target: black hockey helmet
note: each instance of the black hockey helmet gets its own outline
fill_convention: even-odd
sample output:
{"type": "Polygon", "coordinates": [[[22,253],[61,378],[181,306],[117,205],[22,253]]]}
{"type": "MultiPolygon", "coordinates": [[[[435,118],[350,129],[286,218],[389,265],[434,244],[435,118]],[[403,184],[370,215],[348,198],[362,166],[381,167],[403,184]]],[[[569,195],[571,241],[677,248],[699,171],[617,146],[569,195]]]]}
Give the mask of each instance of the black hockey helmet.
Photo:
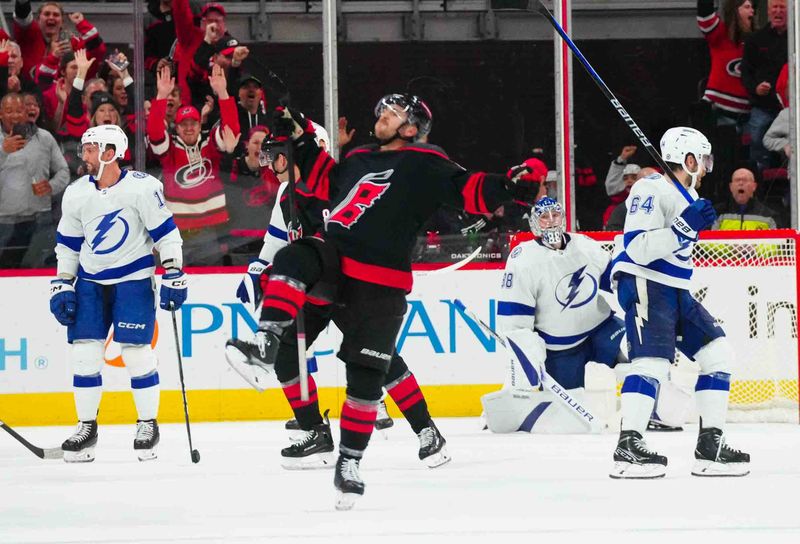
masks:
{"type": "Polygon", "coordinates": [[[286,154],[286,149],[288,138],[284,137],[278,137],[271,134],[262,140],[262,142],[259,154],[259,163],[261,167],[270,167],[280,154],[286,154]]]}
{"type": "Polygon", "coordinates": [[[432,126],[432,111],[422,99],[415,95],[407,94],[389,94],[380,99],[376,106],[374,112],[377,119],[386,108],[391,106],[395,110],[407,112],[408,118],[407,123],[416,126],[418,130],[415,140],[419,140],[430,133],[432,126]]]}

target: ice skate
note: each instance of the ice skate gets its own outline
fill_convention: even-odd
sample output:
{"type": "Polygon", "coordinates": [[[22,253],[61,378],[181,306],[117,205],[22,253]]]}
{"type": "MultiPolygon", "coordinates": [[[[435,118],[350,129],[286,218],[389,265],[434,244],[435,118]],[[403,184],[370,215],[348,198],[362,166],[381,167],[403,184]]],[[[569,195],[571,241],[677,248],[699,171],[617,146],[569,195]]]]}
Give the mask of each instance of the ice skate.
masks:
{"type": "Polygon", "coordinates": [[[616,479],[654,479],[664,477],[666,472],[667,458],[648,449],[646,444],[641,435],[636,431],[630,430],[621,432],[617,446],[613,456],[615,463],[610,477],[616,479]]]}
{"type": "Polygon", "coordinates": [[[648,423],[647,430],[653,432],[678,432],[683,431],[683,427],[679,426],[672,426],[662,422],[656,419],[651,419],[648,423]]]}
{"type": "Polygon", "coordinates": [[[98,428],[96,420],[79,422],[74,434],[62,443],[62,449],[64,452],[64,461],[69,463],[90,462],[95,460],[94,451],[98,438],[98,428]]]}
{"type": "Polygon", "coordinates": [[[287,432],[289,440],[293,443],[298,441],[302,439],[305,435],[304,431],[300,427],[298,421],[294,418],[286,421],[284,427],[287,432]]]}
{"type": "Polygon", "coordinates": [[[695,451],[696,462],[692,470],[692,475],[703,477],[737,477],[749,474],[750,455],[729,447],[726,443],[723,432],[719,429],[711,427],[707,428],[701,427],[695,451]]]}
{"type": "Polygon", "coordinates": [[[260,330],[256,335],[255,341],[249,342],[237,338],[229,339],[226,343],[225,354],[227,362],[246,382],[261,393],[271,384],[271,376],[274,372],[274,364],[279,345],[279,337],[271,331],[264,331],[260,330]]]}
{"type": "Polygon", "coordinates": [[[435,468],[449,462],[451,459],[445,447],[446,441],[441,434],[432,420],[429,420],[429,426],[422,429],[418,435],[420,441],[419,458],[430,468],[435,468]]]}
{"type": "Polygon", "coordinates": [[[158,425],[156,420],[137,420],[136,436],[134,440],[134,450],[138,457],[139,461],[145,461],[152,460],[157,458],[157,449],[160,439],[160,434],[158,425]]]}
{"type": "Polygon", "coordinates": [[[334,461],[334,448],[329,421],[327,417],[328,411],[325,411],[325,422],[316,425],[309,431],[300,430],[300,436],[288,447],[281,450],[282,461],[281,466],[288,470],[296,470],[326,468],[332,468],[334,461]]]}
{"type": "Polygon", "coordinates": [[[390,428],[393,427],[394,423],[393,419],[389,416],[385,402],[386,401],[381,400],[378,405],[377,417],[374,426],[375,430],[380,431],[379,435],[388,440],[388,435],[385,431],[390,428]]]}
{"type": "Polygon", "coordinates": [[[336,463],[335,470],[334,485],[337,491],[337,496],[335,506],[336,510],[348,510],[352,509],[357,499],[363,496],[365,487],[364,483],[360,476],[360,459],[340,455],[336,463]]]}

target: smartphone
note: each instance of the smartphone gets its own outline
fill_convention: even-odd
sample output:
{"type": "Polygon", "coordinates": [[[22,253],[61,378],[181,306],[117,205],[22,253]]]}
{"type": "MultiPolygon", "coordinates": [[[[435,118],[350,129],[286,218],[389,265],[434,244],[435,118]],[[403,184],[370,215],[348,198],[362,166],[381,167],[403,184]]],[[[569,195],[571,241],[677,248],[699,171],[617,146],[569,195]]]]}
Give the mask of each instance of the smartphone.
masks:
{"type": "Polygon", "coordinates": [[[16,123],[12,128],[12,136],[20,136],[27,140],[33,135],[33,125],[30,123],[16,123]]]}
{"type": "Polygon", "coordinates": [[[107,61],[115,66],[119,71],[123,71],[129,66],[129,62],[127,60],[123,61],[120,61],[118,52],[114,52],[107,56],[107,61]]]}

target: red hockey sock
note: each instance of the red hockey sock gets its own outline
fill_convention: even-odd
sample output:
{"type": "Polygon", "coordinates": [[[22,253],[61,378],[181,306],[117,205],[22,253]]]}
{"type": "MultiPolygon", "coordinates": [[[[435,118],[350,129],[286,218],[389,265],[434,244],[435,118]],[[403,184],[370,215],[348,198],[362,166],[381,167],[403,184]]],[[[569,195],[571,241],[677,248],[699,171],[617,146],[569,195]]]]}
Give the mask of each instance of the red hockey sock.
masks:
{"type": "Polygon", "coordinates": [[[298,312],[303,305],[306,299],[305,286],[301,283],[287,277],[279,276],[275,277],[271,277],[264,294],[264,298],[260,321],[282,322],[294,320],[298,312]]]}
{"type": "Polygon", "coordinates": [[[393,382],[386,385],[386,389],[388,393],[402,412],[416,434],[429,425],[430,417],[426,401],[413,374],[408,370],[398,379],[393,382]]]}
{"type": "Polygon", "coordinates": [[[340,422],[341,436],[340,452],[355,457],[360,457],[367,446],[374,428],[377,413],[378,401],[366,401],[352,398],[348,396],[343,405],[340,422]]]}
{"type": "Polygon", "coordinates": [[[308,375],[309,401],[302,401],[300,397],[300,388],[299,377],[287,382],[281,384],[285,395],[301,428],[307,430],[323,421],[319,409],[317,387],[313,375],[308,375]]]}

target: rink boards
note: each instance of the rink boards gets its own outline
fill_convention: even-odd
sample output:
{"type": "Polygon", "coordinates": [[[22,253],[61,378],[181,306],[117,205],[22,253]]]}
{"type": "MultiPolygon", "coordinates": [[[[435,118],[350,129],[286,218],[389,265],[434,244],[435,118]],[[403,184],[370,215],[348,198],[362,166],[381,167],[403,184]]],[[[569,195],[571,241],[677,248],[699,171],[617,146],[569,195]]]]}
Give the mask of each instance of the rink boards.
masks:
{"type": "MultiPolygon", "coordinates": [[[[501,348],[453,305],[457,297],[493,326],[502,270],[491,265],[472,265],[483,268],[439,274],[417,274],[397,346],[422,385],[434,416],[479,416],[481,395],[498,388],[505,374],[505,356],[501,348]]],[[[0,319],[0,418],[12,425],[46,425],[74,423],[75,416],[71,392],[72,379],[65,331],[48,312],[48,276],[0,277],[5,309],[0,319]]],[[[234,296],[241,272],[192,274],[188,301],[178,313],[178,325],[192,420],[203,421],[288,418],[291,413],[279,388],[260,393],[250,389],[224,361],[224,343],[231,336],[250,337],[256,320],[234,296]]],[[[695,283],[706,288],[703,302],[723,315],[725,328],[746,358],[775,348],[774,337],[796,337],[796,311],[793,301],[781,301],[781,286],[786,274],[795,274],[788,266],[764,269],[739,268],[713,271],[713,282],[707,269],[697,269],[695,283]],[[790,303],[789,311],[769,313],[770,347],[766,348],[766,325],[753,337],[752,303],[790,303]],[[758,302],[747,296],[746,289],[756,281],[759,288],[758,302]]],[[[158,332],[153,344],[158,357],[162,388],[160,419],[166,423],[183,419],[173,327],[169,313],[158,309],[158,332]]],[[[103,376],[105,392],[100,410],[100,420],[107,423],[135,421],[128,373],[122,366],[117,345],[108,342],[103,376]]],[[[323,409],[328,408],[337,416],[343,399],[344,367],[335,354],[341,335],[332,325],[313,346],[319,370],[315,375],[323,409]]],[[[771,377],[797,381],[796,347],[789,355],[793,361],[780,369],[770,369],[771,377]]],[[[576,301],[590,294],[592,281],[582,283],[576,301]]]]}

